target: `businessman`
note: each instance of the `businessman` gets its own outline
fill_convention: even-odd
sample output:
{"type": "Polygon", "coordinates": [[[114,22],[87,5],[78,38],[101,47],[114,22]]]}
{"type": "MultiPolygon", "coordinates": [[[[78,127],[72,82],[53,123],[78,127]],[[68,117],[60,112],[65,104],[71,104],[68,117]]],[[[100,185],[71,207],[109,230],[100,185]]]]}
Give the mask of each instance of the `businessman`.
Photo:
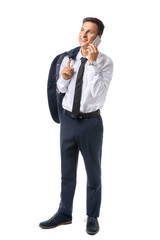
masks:
{"type": "Polygon", "coordinates": [[[103,125],[102,118],[100,114],[100,110],[103,106],[105,101],[110,82],[112,78],[113,66],[112,60],[107,56],[99,52],[98,49],[97,43],[93,43],[97,36],[102,37],[104,25],[98,18],[85,18],[79,33],[79,43],[80,47],[77,52],[75,58],[70,58],[67,54],[61,63],[60,74],[57,84],[58,91],[65,94],[62,103],[62,109],[60,112],[60,136],[61,158],[61,200],[56,214],[47,221],[40,223],[40,228],[53,228],[60,225],[72,223],[72,213],[73,201],[76,184],[76,174],[79,151],[82,154],[84,161],[87,177],[87,203],[86,210],[87,217],[86,232],[91,235],[96,234],[99,230],[98,218],[100,213],[101,199],[101,159],[103,136],[103,125]]]}

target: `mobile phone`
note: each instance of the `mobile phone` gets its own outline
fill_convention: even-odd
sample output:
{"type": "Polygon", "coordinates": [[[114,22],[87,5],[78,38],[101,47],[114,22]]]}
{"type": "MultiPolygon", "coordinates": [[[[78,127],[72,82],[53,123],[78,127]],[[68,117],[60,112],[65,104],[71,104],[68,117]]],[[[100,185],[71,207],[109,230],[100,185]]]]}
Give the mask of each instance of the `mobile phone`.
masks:
{"type": "Polygon", "coordinates": [[[92,43],[93,44],[97,43],[95,44],[97,44],[97,48],[101,42],[101,39],[98,34],[97,36],[92,43]]]}

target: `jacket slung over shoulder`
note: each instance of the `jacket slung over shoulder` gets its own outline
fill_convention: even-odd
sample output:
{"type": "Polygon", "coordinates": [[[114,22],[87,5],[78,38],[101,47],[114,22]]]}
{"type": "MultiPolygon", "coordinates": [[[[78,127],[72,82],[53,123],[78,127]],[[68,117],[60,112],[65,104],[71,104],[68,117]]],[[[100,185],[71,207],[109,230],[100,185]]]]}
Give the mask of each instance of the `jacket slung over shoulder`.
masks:
{"type": "Polygon", "coordinates": [[[77,47],[67,52],[64,52],[56,56],[52,62],[51,65],[48,78],[47,88],[47,92],[49,108],[52,118],[56,123],[60,123],[59,108],[61,108],[62,102],[64,95],[59,98],[59,96],[58,95],[62,93],[57,93],[56,88],[57,90],[57,80],[59,75],[60,65],[62,61],[64,56],[68,55],[69,58],[75,59],[80,49],[80,47],[77,47]],[[57,61],[60,59],[61,56],[61,62],[57,61]],[[56,99],[61,99],[60,101],[56,99]],[[56,64],[58,63],[59,65],[56,64]]]}

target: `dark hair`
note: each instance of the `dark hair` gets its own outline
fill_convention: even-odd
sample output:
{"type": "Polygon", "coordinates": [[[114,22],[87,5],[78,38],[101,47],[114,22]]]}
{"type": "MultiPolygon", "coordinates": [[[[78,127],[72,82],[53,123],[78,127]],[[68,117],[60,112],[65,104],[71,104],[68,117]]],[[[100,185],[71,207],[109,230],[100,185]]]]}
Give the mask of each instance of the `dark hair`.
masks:
{"type": "Polygon", "coordinates": [[[85,18],[83,20],[83,24],[86,22],[91,22],[97,24],[98,28],[98,35],[102,35],[103,33],[104,27],[105,27],[102,21],[96,18],[90,17],[85,18]]]}

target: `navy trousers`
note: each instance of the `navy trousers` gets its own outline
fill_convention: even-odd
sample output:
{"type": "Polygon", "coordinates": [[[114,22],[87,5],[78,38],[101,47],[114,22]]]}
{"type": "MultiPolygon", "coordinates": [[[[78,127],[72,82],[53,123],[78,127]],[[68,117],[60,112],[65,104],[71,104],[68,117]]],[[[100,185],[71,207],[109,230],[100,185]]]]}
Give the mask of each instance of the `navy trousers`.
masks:
{"type": "Polygon", "coordinates": [[[84,160],[87,177],[87,215],[94,217],[99,217],[100,208],[101,202],[101,155],[102,151],[103,131],[103,126],[102,119],[100,115],[96,117],[84,119],[74,119],[67,115],[64,111],[61,115],[60,145],[61,149],[61,172],[62,176],[61,181],[61,199],[58,211],[63,214],[72,215],[72,211],[74,194],[76,185],[76,179],[77,167],[79,151],[80,151],[82,155],[84,160]]]}

